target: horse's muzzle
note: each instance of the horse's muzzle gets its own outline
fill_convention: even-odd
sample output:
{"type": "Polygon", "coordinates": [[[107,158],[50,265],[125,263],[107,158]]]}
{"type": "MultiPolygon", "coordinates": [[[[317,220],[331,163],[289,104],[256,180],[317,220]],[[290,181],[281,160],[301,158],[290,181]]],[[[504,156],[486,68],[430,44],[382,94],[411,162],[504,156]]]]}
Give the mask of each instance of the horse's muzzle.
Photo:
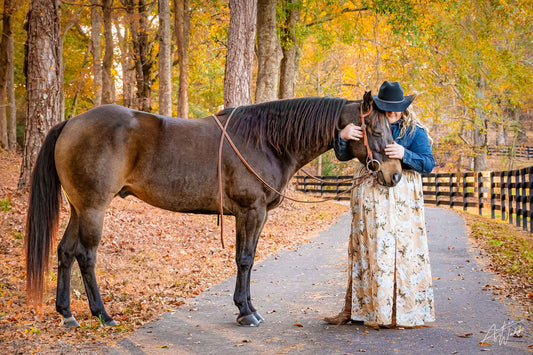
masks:
{"type": "Polygon", "coordinates": [[[392,180],[393,186],[397,185],[400,181],[402,177],[402,173],[398,172],[394,172],[392,176],[392,180]]]}
{"type": "Polygon", "coordinates": [[[400,172],[395,172],[391,175],[390,180],[390,182],[386,180],[382,171],[381,170],[377,172],[377,179],[379,184],[388,187],[392,187],[397,185],[400,181],[402,177],[402,173],[400,172]]]}

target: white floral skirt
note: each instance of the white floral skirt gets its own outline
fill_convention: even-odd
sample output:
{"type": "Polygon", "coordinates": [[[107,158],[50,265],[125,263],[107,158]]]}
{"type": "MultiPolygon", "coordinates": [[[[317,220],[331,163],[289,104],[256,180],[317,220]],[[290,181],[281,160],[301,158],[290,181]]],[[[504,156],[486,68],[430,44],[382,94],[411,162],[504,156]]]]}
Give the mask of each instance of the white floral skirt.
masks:
{"type": "MultiPolygon", "coordinates": [[[[435,320],[433,292],[425,223],[422,182],[420,174],[411,170],[404,170],[402,180],[394,187],[385,187],[377,184],[374,179],[365,179],[361,186],[353,190],[351,200],[352,224],[349,245],[349,281],[346,297],[345,311],[351,308],[351,318],[381,325],[418,326],[435,320]]],[[[362,175],[365,171],[362,165],[357,174],[362,175]]]]}

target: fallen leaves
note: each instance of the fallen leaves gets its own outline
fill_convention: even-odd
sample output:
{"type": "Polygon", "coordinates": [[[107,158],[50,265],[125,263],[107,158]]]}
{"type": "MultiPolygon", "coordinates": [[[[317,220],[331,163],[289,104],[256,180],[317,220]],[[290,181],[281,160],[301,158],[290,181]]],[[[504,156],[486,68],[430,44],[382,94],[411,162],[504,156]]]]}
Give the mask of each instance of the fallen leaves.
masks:
{"type": "MultiPolygon", "coordinates": [[[[531,314],[533,310],[533,271],[533,234],[515,226],[485,217],[468,213],[457,211],[464,218],[473,242],[479,246],[480,257],[475,257],[478,261],[486,265],[486,269],[499,276],[499,285],[484,285],[482,291],[490,291],[501,296],[511,298],[523,308],[526,314],[531,314]]],[[[517,309],[516,313],[523,313],[521,309],[517,309]]]]}
{"type": "MultiPolygon", "coordinates": [[[[29,353],[36,350],[41,354],[69,353],[96,350],[101,342],[109,344],[120,339],[165,312],[185,304],[187,300],[237,272],[234,257],[235,250],[234,217],[224,217],[226,249],[220,247],[220,230],[215,216],[172,213],[148,205],[134,198],[115,199],[106,213],[103,235],[98,251],[98,262],[95,270],[107,311],[119,323],[118,327],[100,327],[98,322],[90,313],[78,265],[73,266],[71,285],[71,310],[81,326],[78,330],[61,328],[61,317],[55,312],[55,284],[57,261],[53,256],[49,287],[46,293],[42,317],[37,319],[35,314],[26,308],[24,269],[22,253],[24,222],[27,196],[15,194],[20,164],[20,155],[0,151],[0,200],[9,200],[10,207],[7,211],[0,210],[0,307],[1,348],[9,352],[29,353]]],[[[281,206],[269,213],[269,218],[258,243],[256,261],[305,242],[317,232],[327,228],[339,215],[348,211],[348,207],[333,202],[316,205],[295,203],[286,199],[281,206]]],[[[60,233],[65,229],[68,218],[68,209],[65,203],[61,210],[60,233]]],[[[300,193],[288,191],[289,195],[299,199],[305,198],[300,193]]]]}
{"type": "Polygon", "coordinates": [[[464,334],[457,334],[458,337],[465,338],[469,338],[474,334],[470,333],[466,333],[464,334]]]}

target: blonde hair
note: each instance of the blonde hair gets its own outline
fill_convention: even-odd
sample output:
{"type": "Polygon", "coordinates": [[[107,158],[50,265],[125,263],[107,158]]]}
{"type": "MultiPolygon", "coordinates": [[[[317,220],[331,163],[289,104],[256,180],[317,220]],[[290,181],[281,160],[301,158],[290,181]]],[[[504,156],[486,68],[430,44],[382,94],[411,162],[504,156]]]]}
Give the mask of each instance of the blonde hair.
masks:
{"type": "Polygon", "coordinates": [[[409,130],[409,135],[414,134],[417,126],[425,130],[428,136],[430,144],[432,144],[433,140],[430,136],[427,128],[419,121],[415,112],[411,105],[407,109],[402,112],[403,123],[398,137],[399,138],[403,137],[409,130]]]}

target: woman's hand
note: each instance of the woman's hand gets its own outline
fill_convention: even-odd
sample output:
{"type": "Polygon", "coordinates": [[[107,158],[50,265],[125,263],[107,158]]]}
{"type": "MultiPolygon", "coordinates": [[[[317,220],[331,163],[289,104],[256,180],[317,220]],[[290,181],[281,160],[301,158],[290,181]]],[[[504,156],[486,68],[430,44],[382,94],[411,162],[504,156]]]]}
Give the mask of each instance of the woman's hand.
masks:
{"type": "Polygon", "coordinates": [[[362,128],[352,123],[350,123],[341,130],[339,134],[340,137],[346,140],[353,140],[358,141],[361,137],[362,139],[363,135],[362,128]]]}
{"type": "Polygon", "coordinates": [[[385,153],[389,158],[394,159],[403,159],[405,151],[405,149],[402,145],[398,144],[395,142],[391,143],[393,144],[388,144],[385,149],[385,153]]]}

